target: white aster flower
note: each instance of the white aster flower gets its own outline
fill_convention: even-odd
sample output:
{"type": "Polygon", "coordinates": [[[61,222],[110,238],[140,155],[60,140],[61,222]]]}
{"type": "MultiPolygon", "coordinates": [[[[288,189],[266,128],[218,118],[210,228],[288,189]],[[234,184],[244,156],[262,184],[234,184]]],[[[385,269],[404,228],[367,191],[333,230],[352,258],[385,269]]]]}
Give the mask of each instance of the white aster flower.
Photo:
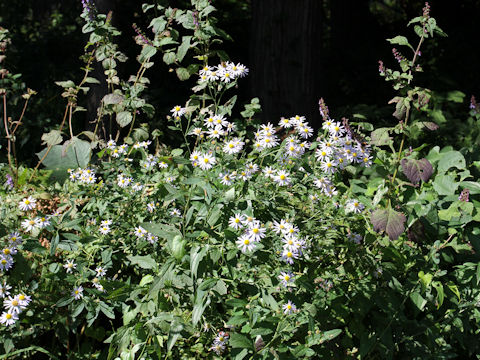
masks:
{"type": "Polygon", "coordinates": [[[238,213],[233,216],[229,218],[229,226],[237,230],[243,227],[244,217],[242,214],[238,213]]]}
{"type": "Polygon", "coordinates": [[[77,264],[72,260],[67,260],[65,264],[63,266],[66,270],[67,273],[72,273],[74,269],[76,269],[77,264]]]}
{"type": "Polygon", "coordinates": [[[35,199],[31,196],[26,197],[28,198],[24,198],[21,202],[20,200],[19,206],[20,210],[25,211],[33,210],[35,208],[36,204],[36,199],[35,199]]]}
{"type": "Polygon", "coordinates": [[[289,300],[288,301],[288,302],[282,306],[284,311],[284,314],[289,314],[293,313],[297,311],[296,305],[289,300]]]}
{"type": "Polygon", "coordinates": [[[19,319],[17,314],[15,313],[7,312],[3,312],[1,316],[0,317],[0,323],[6,325],[4,326],[8,326],[12,325],[19,319]]]}
{"type": "Polygon", "coordinates": [[[77,286],[79,287],[74,287],[74,288],[71,293],[71,295],[75,300],[79,300],[79,299],[83,298],[83,287],[81,286],[77,286]]]}

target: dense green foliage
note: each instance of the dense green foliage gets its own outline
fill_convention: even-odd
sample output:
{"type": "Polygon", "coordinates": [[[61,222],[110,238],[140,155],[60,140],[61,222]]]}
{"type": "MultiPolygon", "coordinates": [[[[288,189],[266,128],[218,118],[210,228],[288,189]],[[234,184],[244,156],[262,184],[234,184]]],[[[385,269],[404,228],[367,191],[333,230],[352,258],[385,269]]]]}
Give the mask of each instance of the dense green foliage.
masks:
{"type": "MultiPolygon", "coordinates": [[[[83,32],[88,37],[80,81],[67,80],[56,82],[66,105],[60,125],[41,136],[45,148],[37,154],[38,164],[34,169],[18,163],[15,149],[21,140],[18,131],[30,98],[35,95],[2,65],[2,99],[18,106],[3,107],[6,144],[1,172],[7,181],[1,191],[0,297],[4,300],[0,318],[1,358],[102,359],[195,359],[200,358],[263,359],[328,358],[393,359],[472,358],[480,352],[477,340],[480,297],[480,226],[478,169],[480,108],[473,98],[462,147],[426,145],[439,133],[454,128],[449,107],[464,100],[462,92],[448,91],[444,97],[416,83],[418,73],[429,70],[419,55],[425,43],[444,35],[426,3],[422,14],[409,22],[412,35],[389,37],[395,59],[379,63],[380,76],[392,85],[395,126],[374,127],[364,115],[336,122],[322,98],[318,104],[323,123],[316,133],[303,116],[290,114],[275,124],[259,122],[261,104],[257,98],[238,106],[236,92],[250,71],[244,65],[230,61],[221,43],[230,36],[218,27],[215,9],[208,0],[193,0],[183,9],[144,3],[142,10],[151,17],[151,37],[135,25],[139,49],[136,72],[122,80],[118,68],[128,60],[116,42],[119,34],[109,15],[98,13],[91,1],[83,0],[83,32]],[[148,98],[154,56],[170,67],[179,81],[191,80],[194,86],[188,99],[171,98],[166,130],[151,129],[150,120],[158,111],[148,98]],[[82,99],[99,80],[91,76],[95,64],[101,66],[109,92],[101,100],[92,129],[81,128],[76,122],[83,110],[82,99]],[[167,135],[182,145],[165,146],[167,135]],[[15,109],[20,111],[14,120],[7,118],[15,109]]],[[[8,31],[1,29],[0,40],[2,55],[10,44],[8,31]]]]}

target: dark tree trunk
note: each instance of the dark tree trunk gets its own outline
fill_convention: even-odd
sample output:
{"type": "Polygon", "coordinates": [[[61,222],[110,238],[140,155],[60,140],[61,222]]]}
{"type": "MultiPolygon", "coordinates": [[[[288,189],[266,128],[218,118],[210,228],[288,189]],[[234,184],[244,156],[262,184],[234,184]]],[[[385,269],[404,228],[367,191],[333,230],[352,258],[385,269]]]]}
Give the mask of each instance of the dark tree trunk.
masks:
{"type": "Polygon", "coordinates": [[[296,115],[306,115],[309,122],[317,127],[320,120],[318,112],[318,100],[321,95],[322,64],[321,66],[322,42],[323,0],[252,0],[252,37],[250,54],[252,93],[260,98],[263,109],[262,120],[277,123],[281,116],[290,117],[296,115]]]}

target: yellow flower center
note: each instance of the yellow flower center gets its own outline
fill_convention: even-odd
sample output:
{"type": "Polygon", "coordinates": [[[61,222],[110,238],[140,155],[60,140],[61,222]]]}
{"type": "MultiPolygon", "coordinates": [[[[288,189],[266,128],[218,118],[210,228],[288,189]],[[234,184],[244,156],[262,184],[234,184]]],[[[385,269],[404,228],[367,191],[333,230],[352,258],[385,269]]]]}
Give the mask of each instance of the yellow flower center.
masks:
{"type": "Polygon", "coordinates": [[[18,301],[17,300],[13,300],[12,303],[12,305],[16,307],[17,305],[18,307],[18,301]]]}
{"type": "Polygon", "coordinates": [[[12,314],[8,313],[6,315],[6,319],[11,319],[12,318],[12,314]]]}
{"type": "Polygon", "coordinates": [[[289,258],[293,256],[292,252],[287,252],[286,256],[289,258]]]}
{"type": "Polygon", "coordinates": [[[245,239],[244,242],[245,245],[248,245],[250,243],[249,239],[245,239]]]}
{"type": "Polygon", "coordinates": [[[259,229],[258,228],[254,228],[252,229],[253,233],[257,234],[259,231],[259,229]]]}
{"type": "Polygon", "coordinates": [[[290,279],[290,276],[289,275],[285,275],[284,279],[287,281],[291,280],[290,279]]]}
{"type": "Polygon", "coordinates": [[[10,249],[6,248],[4,250],[3,248],[3,253],[6,255],[10,254],[10,249]]]}
{"type": "Polygon", "coordinates": [[[25,201],[26,206],[27,205],[31,204],[30,203],[30,202],[27,198],[25,201]]]}

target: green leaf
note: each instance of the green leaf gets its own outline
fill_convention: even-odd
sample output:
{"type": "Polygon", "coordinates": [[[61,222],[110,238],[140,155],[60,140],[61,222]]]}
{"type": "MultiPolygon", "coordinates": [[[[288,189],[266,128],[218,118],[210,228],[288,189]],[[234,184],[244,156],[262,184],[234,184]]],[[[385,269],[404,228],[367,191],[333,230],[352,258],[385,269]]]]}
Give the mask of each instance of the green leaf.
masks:
{"type": "Polygon", "coordinates": [[[139,59],[140,63],[146,62],[157,53],[157,49],[153,46],[149,45],[145,45],[141,51],[139,59]]]}
{"type": "Polygon", "coordinates": [[[217,279],[213,278],[210,278],[203,281],[198,288],[199,290],[206,291],[210,289],[216,285],[217,279]]]}
{"type": "Polygon", "coordinates": [[[190,78],[190,74],[188,70],[188,69],[181,67],[176,69],[176,73],[179,79],[182,81],[188,80],[190,78]]]}
{"type": "Polygon", "coordinates": [[[378,232],[384,231],[389,235],[390,240],[394,240],[398,239],[400,235],[404,232],[405,227],[404,226],[406,219],[405,215],[401,213],[396,211],[389,207],[390,208],[384,209],[379,209],[374,211],[371,216],[371,221],[374,227],[374,230],[378,232]]]}
{"type": "Polygon", "coordinates": [[[175,62],[176,60],[176,56],[174,52],[165,52],[163,56],[163,60],[165,64],[169,65],[175,62]]]}
{"type": "Polygon", "coordinates": [[[82,312],[85,307],[85,304],[82,302],[76,306],[71,315],[74,319],[75,318],[82,312]]]}
{"type": "Polygon", "coordinates": [[[464,156],[458,151],[450,151],[445,153],[441,153],[441,156],[438,165],[438,172],[445,172],[452,167],[454,167],[458,169],[463,170],[466,168],[466,164],[464,156]]]}
{"type": "Polygon", "coordinates": [[[192,37],[193,36],[183,36],[182,38],[182,42],[180,46],[178,48],[176,56],[177,60],[180,62],[183,60],[187,52],[190,47],[190,41],[192,37]]]}
{"type": "Polygon", "coordinates": [[[444,299],[444,291],[442,283],[441,283],[438,281],[434,281],[433,283],[432,281],[432,286],[436,289],[437,295],[436,299],[437,305],[437,309],[439,309],[443,303],[444,299]]]}
{"type": "Polygon", "coordinates": [[[133,265],[137,265],[141,268],[146,269],[151,269],[156,267],[157,265],[156,261],[149,255],[142,256],[136,255],[138,256],[134,256],[130,255],[131,256],[127,256],[127,258],[131,263],[133,265]]]}
{"type": "Polygon", "coordinates": [[[183,329],[183,324],[176,320],[174,320],[171,324],[167,342],[167,347],[168,351],[171,351],[176,342],[181,336],[181,332],[183,329]]]}
{"type": "Polygon", "coordinates": [[[420,311],[423,311],[424,308],[427,303],[427,301],[423,298],[419,292],[414,292],[410,294],[410,298],[412,301],[420,311]]]}
{"type": "Polygon", "coordinates": [[[201,261],[205,256],[208,250],[208,244],[207,246],[200,248],[200,246],[196,246],[191,249],[190,254],[190,266],[191,276],[196,278],[198,269],[199,264],[201,261]]]}
{"type": "Polygon", "coordinates": [[[450,281],[447,285],[447,286],[457,297],[459,301],[461,300],[461,296],[459,291],[457,285],[451,282],[450,281]]]}
{"type": "Polygon", "coordinates": [[[43,142],[41,143],[44,145],[52,146],[60,144],[63,140],[61,131],[56,130],[52,130],[48,133],[44,133],[41,138],[43,142]]]}
{"type": "Polygon", "coordinates": [[[389,134],[390,128],[378,128],[371,133],[371,142],[373,145],[380,146],[389,145],[393,143],[392,139],[389,134]]]}
{"type": "Polygon", "coordinates": [[[115,94],[117,93],[111,93],[113,94],[108,94],[104,96],[102,100],[105,105],[111,105],[120,104],[123,100],[124,99],[123,95],[115,94]]]}
{"type": "Polygon", "coordinates": [[[414,49],[409,43],[407,38],[403,36],[396,36],[396,37],[388,39],[385,39],[392,44],[397,45],[402,45],[407,46],[414,51],[414,49]]]}
{"type": "Polygon", "coordinates": [[[123,111],[118,113],[117,112],[116,120],[120,127],[124,127],[131,123],[131,122],[133,119],[133,117],[131,113],[127,111],[123,111]]]}
{"type": "Polygon", "coordinates": [[[58,232],[53,238],[51,241],[50,246],[50,254],[51,256],[55,255],[55,252],[59,242],[59,237],[58,232]]]}
{"type": "MultiPolygon", "coordinates": [[[[70,140],[63,145],[54,145],[42,163],[47,169],[54,170],[65,170],[69,168],[76,168],[78,167],[85,168],[88,164],[90,160],[91,150],[90,143],[74,137],[74,141],[70,140]]],[[[36,154],[41,160],[48,149],[45,149],[36,154]]]]}
{"type": "Polygon", "coordinates": [[[425,274],[423,271],[419,271],[421,272],[418,272],[418,276],[421,282],[424,289],[428,288],[430,285],[432,281],[433,277],[433,275],[429,273],[425,274]]]}
{"type": "Polygon", "coordinates": [[[92,77],[88,77],[85,79],[85,83],[94,84],[100,84],[100,81],[97,79],[92,77]]]}
{"type": "Polygon", "coordinates": [[[253,344],[251,340],[245,336],[237,333],[232,333],[230,337],[229,344],[232,348],[234,348],[253,349],[253,344]]]}
{"type": "Polygon", "coordinates": [[[75,87],[75,83],[73,81],[69,80],[65,81],[56,81],[55,84],[64,88],[73,88],[75,87]]]}
{"type": "Polygon", "coordinates": [[[433,187],[435,190],[439,195],[454,195],[457,190],[459,183],[455,180],[455,176],[451,175],[440,174],[435,177],[435,179],[433,183],[433,187]]]}

